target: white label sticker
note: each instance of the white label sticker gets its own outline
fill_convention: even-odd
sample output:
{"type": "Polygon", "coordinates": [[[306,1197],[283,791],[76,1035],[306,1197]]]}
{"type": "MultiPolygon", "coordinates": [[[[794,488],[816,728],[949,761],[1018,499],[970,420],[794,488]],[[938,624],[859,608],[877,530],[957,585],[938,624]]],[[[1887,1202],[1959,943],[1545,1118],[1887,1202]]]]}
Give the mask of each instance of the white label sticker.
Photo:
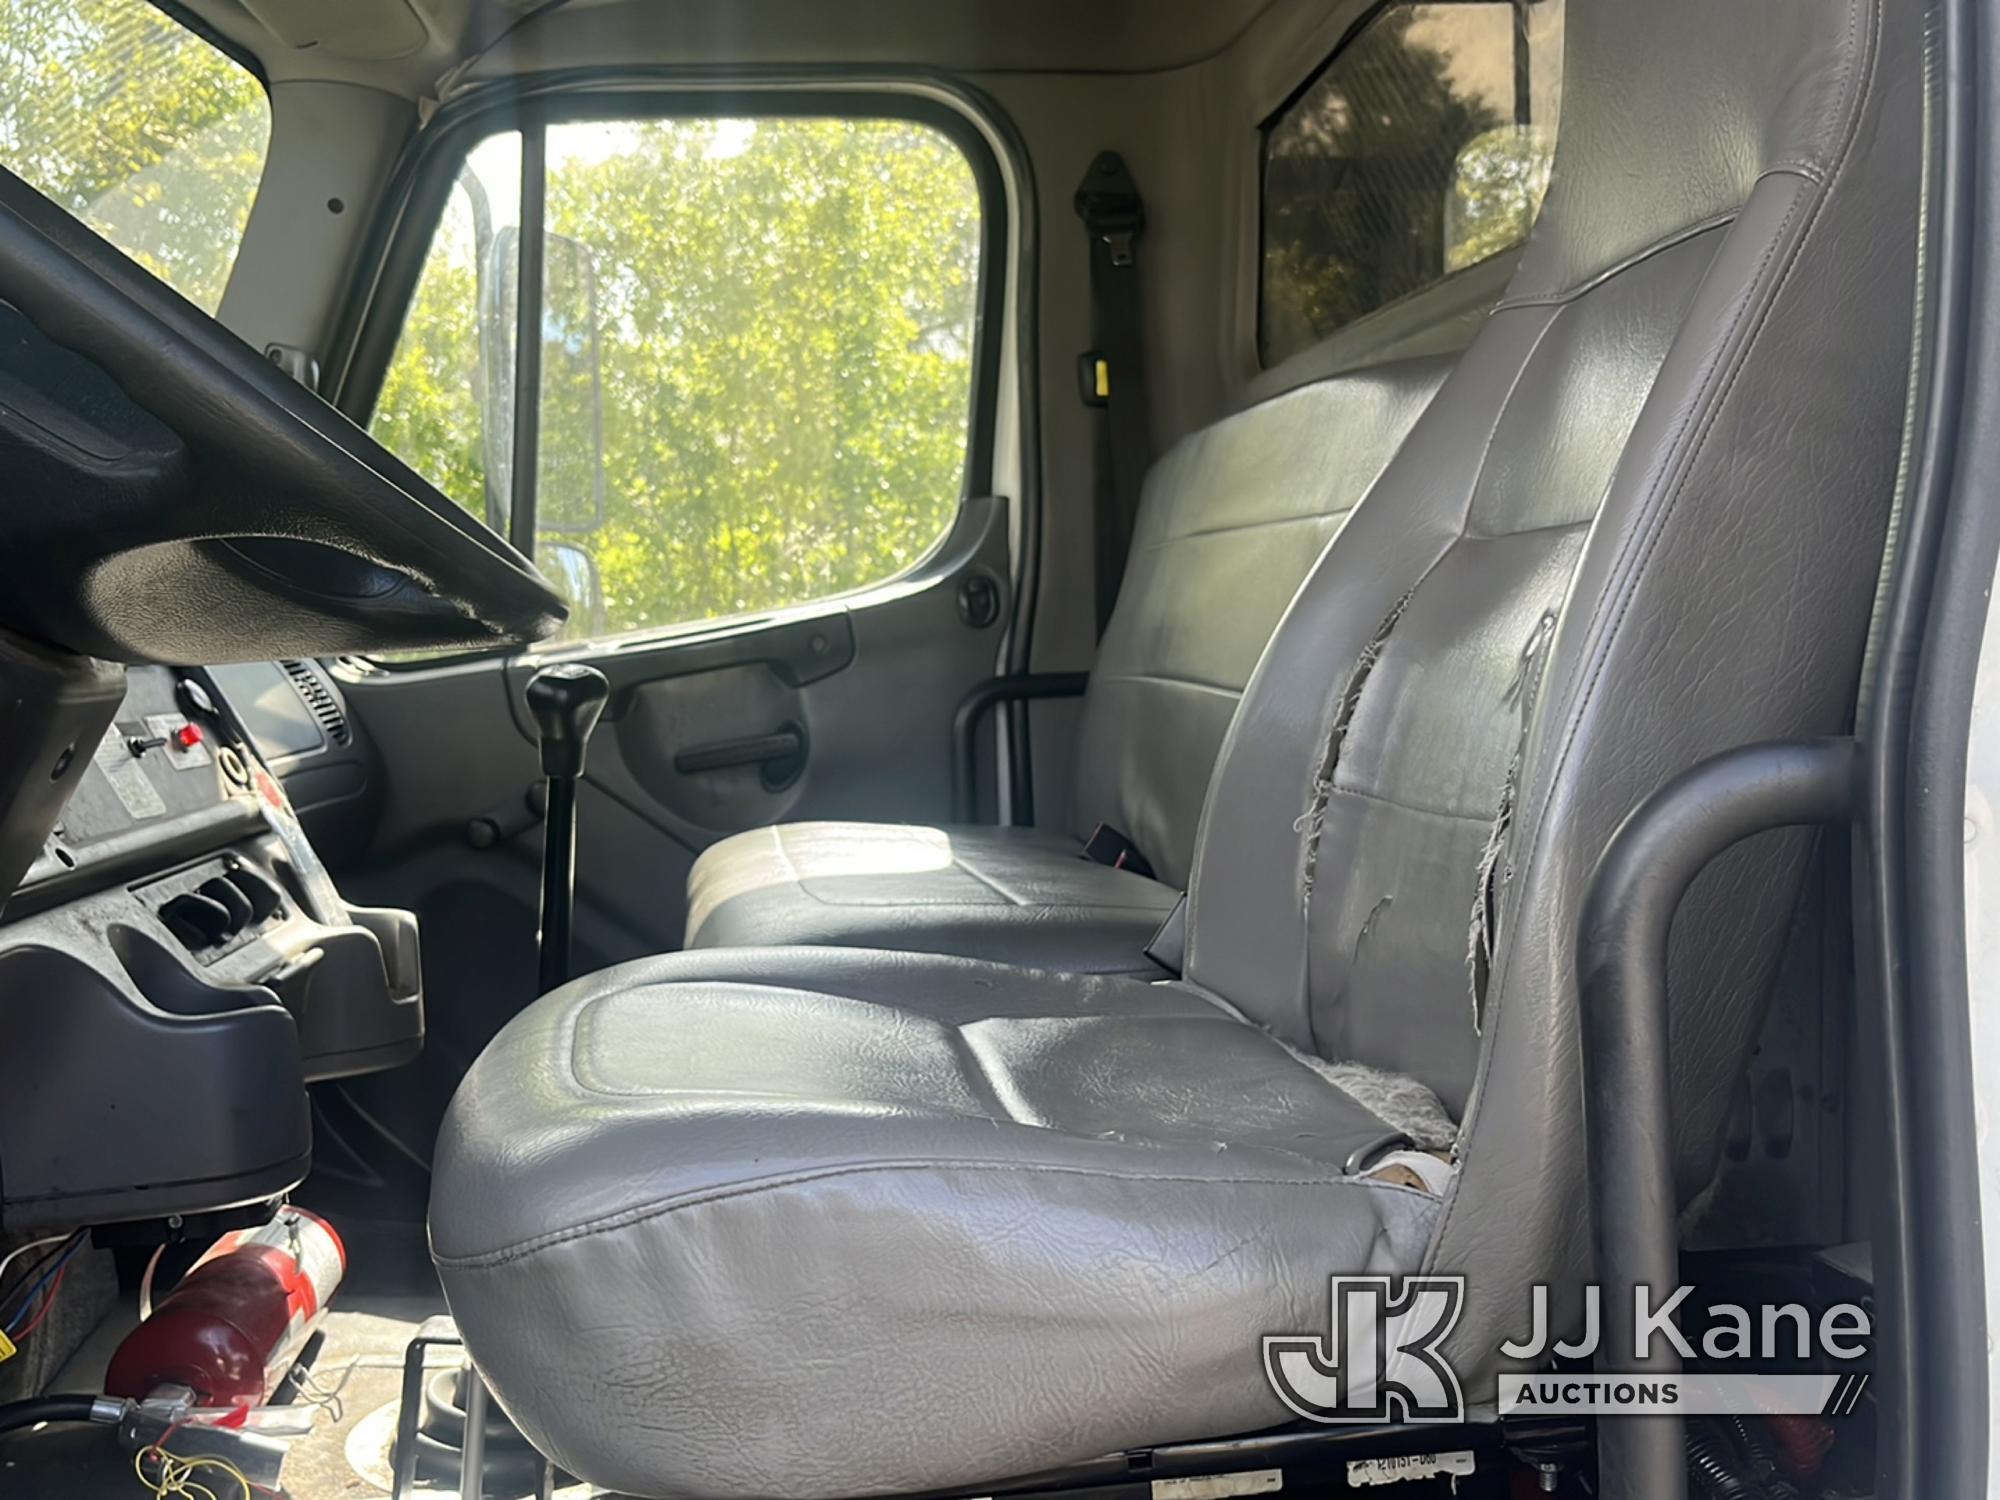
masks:
{"type": "Polygon", "coordinates": [[[130,817],[139,820],[164,814],[166,810],[164,801],[137,758],[133,756],[122,732],[114,725],[105,735],[94,753],[93,759],[130,817]]]}
{"type": "Polygon", "coordinates": [[[1388,1456],[1349,1461],[1347,1468],[1348,1483],[1352,1487],[1374,1486],[1441,1477],[1455,1478],[1472,1475],[1475,1470],[1475,1453],[1469,1450],[1430,1454],[1388,1456]]]}
{"type": "Polygon", "coordinates": [[[1154,1480],[1151,1486],[1152,1500],[1227,1500],[1232,1497],[1274,1492],[1282,1489],[1283,1473],[1280,1468],[1218,1475],[1154,1480]]]}

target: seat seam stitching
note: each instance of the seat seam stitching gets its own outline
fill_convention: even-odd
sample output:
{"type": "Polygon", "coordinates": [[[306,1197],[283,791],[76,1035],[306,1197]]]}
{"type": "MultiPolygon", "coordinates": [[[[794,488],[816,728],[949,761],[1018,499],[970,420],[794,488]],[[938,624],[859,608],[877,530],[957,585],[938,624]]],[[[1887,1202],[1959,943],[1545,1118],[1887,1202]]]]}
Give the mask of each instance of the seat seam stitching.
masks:
{"type": "Polygon", "coordinates": [[[1095,680],[1101,682],[1123,681],[1141,683],[1150,683],[1240,698],[1244,690],[1240,687],[1233,688],[1195,678],[1163,673],[1133,672],[1094,673],[1095,680]]]}
{"type": "MultiPolygon", "coordinates": [[[[1663,253],[1731,224],[1741,212],[1740,206],[1691,223],[1664,235],[1632,252],[1622,260],[1591,275],[1583,281],[1555,292],[1533,293],[1504,299],[1493,306],[1494,313],[1516,308],[1562,305],[1576,301],[1618,279],[1663,253]]],[[[1776,168],[1759,173],[1752,181],[1751,190],[1768,176],[1779,175],[1776,168]]]]}
{"type": "Polygon", "coordinates": [[[1591,519],[1577,519],[1492,532],[1467,530],[1461,534],[1461,541],[1503,541],[1515,538],[1586,529],[1594,523],[1591,519]]]}
{"type": "Polygon", "coordinates": [[[1028,903],[954,856],[954,866],[979,883],[992,891],[1011,907],[1018,909],[1028,907],[1028,903]]]}
{"type": "Polygon", "coordinates": [[[1146,552],[1161,550],[1182,542],[1231,536],[1257,530],[1320,521],[1336,521],[1353,511],[1358,501],[1350,504],[1325,510],[1307,512],[1179,532],[1144,542],[1139,550],[1146,552]]]}
{"type": "Polygon", "coordinates": [[[1344,785],[1336,781],[1331,788],[1332,792],[1415,814],[1454,821],[1485,824],[1491,821],[1491,813],[1472,811],[1457,811],[1396,796],[1390,793],[1351,785],[1344,785]]]}
{"type": "Polygon", "coordinates": [[[758,1182],[713,1188],[644,1205],[558,1231],[549,1232],[496,1250],[459,1255],[432,1254],[436,1265],[457,1269],[483,1269],[504,1265],[571,1242],[634,1227],[684,1210],[740,1200],[854,1176],[928,1172],[984,1172],[1077,1177],[1139,1184],[1166,1183],[1221,1187],[1352,1187],[1368,1191],[1413,1195],[1435,1203],[1435,1196],[1392,1183],[1366,1177],[1335,1175],[1320,1177],[1206,1177],[1189,1174],[1122,1172],[1098,1168],[1040,1163],[1006,1163],[941,1159],[858,1163],[790,1174],[758,1182]]]}

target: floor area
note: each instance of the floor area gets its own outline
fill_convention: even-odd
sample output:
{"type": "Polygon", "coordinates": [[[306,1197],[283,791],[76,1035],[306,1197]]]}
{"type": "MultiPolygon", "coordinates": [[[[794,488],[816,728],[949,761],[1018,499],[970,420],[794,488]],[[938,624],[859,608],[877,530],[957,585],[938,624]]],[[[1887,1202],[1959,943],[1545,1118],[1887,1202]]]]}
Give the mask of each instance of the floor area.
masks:
{"type": "MultiPolygon", "coordinates": [[[[379,1500],[391,1494],[393,1451],[406,1350],[428,1321],[445,1314],[444,1301],[425,1253],[421,1224],[344,1217],[337,1223],[348,1249],[350,1270],[321,1326],[308,1373],[298,1378],[295,1401],[311,1419],[310,1431],[291,1439],[282,1466],[282,1494],[292,1500],[379,1500]]],[[[11,1500],[138,1500],[157,1491],[134,1473],[132,1455],[108,1428],[46,1428],[0,1439],[0,1494],[11,1500]]],[[[50,1392],[96,1393],[112,1354],[137,1321],[136,1296],[124,1297],[85,1338],[56,1376],[50,1392]]],[[[527,1500],[534,1490],[524,1457],[497,1447],[489,1466],[489,1500],[527,1500]]],[[[449,1448],[429,1453],[413,1493],[431,1495],[459,1493],[449,1448]]],[[[426,1382],[434,1391],[449,1392],[459,1356],[449,1347],[433,1347],[425,1353],[426,1382]]],[[[269,1500],[263,1493],[244,1498],[234,1481],[211,1472],[201,1478],[217,1500],[269,1500]]],[[[580,1485],[556,1491],[565,1500],[584,1500],[592,1491],[580,1485]]],[[[446,1409],[442,1422],[453,1439],[462,1431],[446,1409]]]]}

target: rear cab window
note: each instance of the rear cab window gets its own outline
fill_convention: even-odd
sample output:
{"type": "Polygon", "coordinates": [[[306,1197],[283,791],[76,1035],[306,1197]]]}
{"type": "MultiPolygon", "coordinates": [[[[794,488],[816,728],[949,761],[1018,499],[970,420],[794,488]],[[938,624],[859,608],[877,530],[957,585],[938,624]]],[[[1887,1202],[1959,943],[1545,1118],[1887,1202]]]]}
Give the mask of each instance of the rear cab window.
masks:
{"type": "Polygon", "coordinates": [[[776,116],[586,119],[548,124],[540,143],[508,130],[471,149],[445,204],[373,411],[372,433],[461,505],[526,548],[571,604],[570,639],[651,630],[796,606],[885,583],[919,564],[946,536],[970,487],[975,376],[984,221],[980,181],[964,149],[939,127],[911,118],[776,116]],[[538,157],[543,201],[541,343],[532,441],[522,447],[516,339],[524,212],[538,157]],[[533,450],[534,483],[518,484],[515,468],[533,450]]]}
{"type": "Polygon", "coordinates": [[[1418,293],[1525,240],[1543,198],[1554,147],[1562,64],[1562,0],[1394,0],[1375,9],[1264,128],[1259,346],[1263,364],[1273,366],[1369,314],[1418,293]]]}
{"type": "Polygon", "coordinates": [[[242,63],[148,0],[0,0],[0,162],[205,311],[214,314],[221,302],[263,170],[270,137],[270,109],[262,81],[242,63]]]}

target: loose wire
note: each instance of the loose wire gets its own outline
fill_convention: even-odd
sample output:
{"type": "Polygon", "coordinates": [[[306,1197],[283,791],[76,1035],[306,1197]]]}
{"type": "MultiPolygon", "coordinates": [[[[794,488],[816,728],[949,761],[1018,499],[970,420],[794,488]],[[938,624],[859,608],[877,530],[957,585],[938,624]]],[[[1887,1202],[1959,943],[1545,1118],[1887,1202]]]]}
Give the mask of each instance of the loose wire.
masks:
{"type": "Polygon", "coordinates": [[[184,1424],[177,1423],[169,1426],[158,1440],[135,1454],[133,1467],[137,1478],[157,1500],[238,1500],[233,1496],[225,1497],[193,1477],[204,1468],[216,1470],[240,1486],[240,1500],[254,1500],[261,1495],[283,1500],[282,1492],[254,1483],[238,1466],[223,1458],[206,1455],[183,1458],[171,1452],[164,1446],[184,1424]],[[158,1478],[147,1476],[148,1463],[158,1464],[158,1478]]]}
{"type": "Polygon", "coordinates": [[[156,1272],[166,1248],[164,1243],[156,1248],[146,1263],[139,1286],[139,1320],[143,1323],[152,1316],[152,1290],[156,1272]]]}
{"type": "Polygon", "coordinates": [[[70,1260],[84,1245],[84,1233],[78,1230],[49,1262],[18,1304],[5,1326],[9,1338],[24,1337],[26,1331],[39,1324],[54,1299],[53,1284],[59,1281],[70,1260]],[[50,1287],[49,1295],[43,1302],[41,1311],[28,1323],[29,1310],[45,1287],[50,1287]]]}
{"type": "Polygon", "coordinates": [[[11,1337],[17,1344],[24,1341],[39,1327],[54,1305],[68,1267],[66,1262],[57,1268],[55,1277],[42,1301],[40,1308],[29,1322],[11,1337]]]}
{"type": "MultiPolygon", "coordinates": [[[[51,1246],[59,1247],[36,1259],[24,1273],[20,1285],[25,1286],[55,1255],[60,1254],[60,1246],[75,1236],[73,1232],[34,1240],[19,1246],[0,1259],[0,1283],[4,1283],[7,1271],[16,1260],[32,1251],[51,1246]]],[[[0,1302],[4,1302],[5,1298],[0,1296],[0,1302]]]]}

